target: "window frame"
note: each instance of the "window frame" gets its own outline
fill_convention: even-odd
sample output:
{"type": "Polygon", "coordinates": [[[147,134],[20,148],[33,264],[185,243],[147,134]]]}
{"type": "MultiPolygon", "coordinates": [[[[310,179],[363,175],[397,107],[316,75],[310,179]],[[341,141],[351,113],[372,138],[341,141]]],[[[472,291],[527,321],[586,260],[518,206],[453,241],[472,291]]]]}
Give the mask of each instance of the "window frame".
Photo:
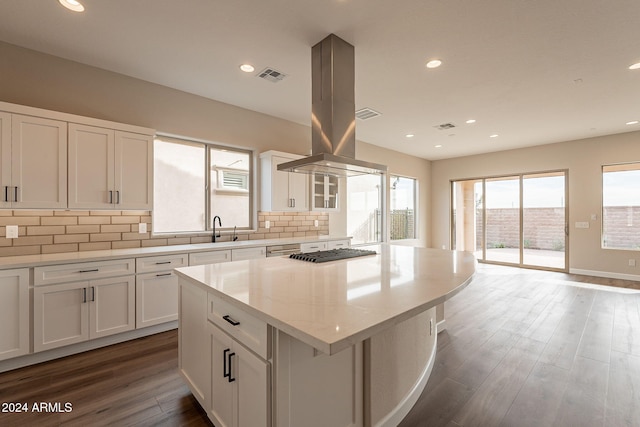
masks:
{"type": "MultiPolygon", "coordinates": [[[[636,252],[640,251],[640,245],[635,248],[615,246],[606,246],[606,241],[605,216],[605,173],[619,172],[627,170],[628,171],[638,171],[640,174],[640,161],[632,161],[628,162],[601,164],[601,208],[600,217],[601,221],[600,234],[600,245],[601,249],[606,250],[629,251],[636,252]],[[605,171],[605,168],[617,168],[618,170],[605,171]]],[[[637,205],[630,205],[626,208],[632,208],[637,205]]],[[[640,186],[640,181],[637,185],[640,186]]]]}
{"type": "MultiPolygon", "coordinates": [[[[204,172],[204,204],[205,208],[204,217],[205,229],[196,231],[167,231],[157,232],[153,226],[154,222],[155,208],[152,212],[152,225],[151,236],[194,235],[211,234],[213,230],[212,223],[213,218],[211,200],[212,190],[220,193],[231,194],[239,193],[244,194],[248,193],[249,201],[249,225],[245,227],[237,227],[236,231],[240,233],[256,232],[257,216],[257,182],[257,164],[255,150],[233,145],[222,144],[206,140],[157,132],[153,140],[160,140],[166,143],[183,144],[201,144],[204,149],[204,160],[203,164],[204,172]],[[235,171],[239,169],[214,167],[211,164],[211,153],[212,149],[232,151],[248,155],[248,162],[250,166],[248,173],[246,190],[226,187],[211,188],[211,177],[214,173],[221,177],[223,169],[235,171]]],[[[224,227],[217,227],[217,231],[232,231],[234,227],[224,227]]],[[[153,189],[155,194],[155,182],[153,189]]]]}

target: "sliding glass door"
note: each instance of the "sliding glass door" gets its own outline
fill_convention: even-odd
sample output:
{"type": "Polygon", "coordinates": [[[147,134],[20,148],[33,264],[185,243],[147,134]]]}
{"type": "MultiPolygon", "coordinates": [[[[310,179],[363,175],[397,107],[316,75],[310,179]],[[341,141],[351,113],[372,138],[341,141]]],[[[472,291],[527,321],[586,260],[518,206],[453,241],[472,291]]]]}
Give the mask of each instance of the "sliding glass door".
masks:
{"type": "Polygon", "coordinates": [[[457,250],[472,251],[480,261],[563,271],[567,269],[566,198],[566,171],[554,171],[477,179],[452,182],[452,248],[457,250]]]}

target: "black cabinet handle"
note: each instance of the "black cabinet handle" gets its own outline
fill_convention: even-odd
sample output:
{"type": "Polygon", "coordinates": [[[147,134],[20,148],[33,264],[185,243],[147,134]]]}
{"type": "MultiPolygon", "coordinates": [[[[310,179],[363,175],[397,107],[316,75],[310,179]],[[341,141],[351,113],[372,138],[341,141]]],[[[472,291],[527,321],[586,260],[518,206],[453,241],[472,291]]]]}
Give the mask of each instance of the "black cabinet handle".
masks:
{"type": "Polygon", "coordinates": [[[156,274],[156,277],[161,277],[170,276],[173,274],[171,273],[163,273],[161,274],[156,274]]]}
{"type": "Polygon", "coordinates": [[[229,362],[228,367],[229,365],[229,371],[228,382],[230,383],[235,381],[236,379],[232,377],[232,370],[233,372],[232,363],[232,357],[235,356],[235,352],[229,354],[229,362]]]}
{"type": "Polygon", "coordinates": [[[241,323],[237,321],[236,321],[229,316],[231,315],[226,315],[222,318],[234,326],[237,326],[241,323]]]}
{"type": "Polygon", "coordinates": [[[228,357],[227,353],[230,352],[230,348],[223,350],[223,377],[226,378],[230,377],[231,376],[230,371],[227,367],[227,357],[228,357]]]}
{"type": "Polygon", "coordinates": [[[111,190],[108,191],[109,196],[109,200],[108,202],[109,204],[113,204],[113,191],[111,190]]]}
{"type": "Polygon", "coordinates": [[[5,188],[5,195],[4,199],[5,202],[9,202],[9,198],[8,194],[9,188],[8,186],[3,187],[5,188]]]}
{"type": "Polygon", "coordinates": [[[155,262],[156,265],[171,264],[171,261],[163,261],[161,262],[155,262]]]}
{"type": "Polygon", "coordinates": [[[86,288],[82,288],[83,297],[83,301],[81,302],[86,303],[87,301],[87,297],[86,293],[87,289],[86,288]]]}
{"type": "Polygon", "coordinates": [[[79,273],[97,272],[100,270],[98,269],[92,269],[88,270],[80,270],[79,273]]]}
{"type": "Polygon", "coordinates": [[[94,302],[95,302],[95,287],[93,286],[91,286],[91,301],[94,302]]]}

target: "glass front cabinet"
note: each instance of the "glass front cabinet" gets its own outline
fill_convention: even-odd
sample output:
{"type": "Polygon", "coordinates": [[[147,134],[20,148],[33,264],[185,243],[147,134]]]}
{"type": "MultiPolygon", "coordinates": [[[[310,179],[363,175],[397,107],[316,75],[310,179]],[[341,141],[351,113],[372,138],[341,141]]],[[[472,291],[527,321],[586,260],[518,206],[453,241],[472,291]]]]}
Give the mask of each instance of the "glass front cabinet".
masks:
{"type": "Polygon", "coordinates": [[[312,194],[311,198],[312,202],[312,209],[316,211],[339,211],[338,196],[339,178],[337,177],[318,173],[312,175],[313,178],[311,188],[312,186],[312,194]]]}

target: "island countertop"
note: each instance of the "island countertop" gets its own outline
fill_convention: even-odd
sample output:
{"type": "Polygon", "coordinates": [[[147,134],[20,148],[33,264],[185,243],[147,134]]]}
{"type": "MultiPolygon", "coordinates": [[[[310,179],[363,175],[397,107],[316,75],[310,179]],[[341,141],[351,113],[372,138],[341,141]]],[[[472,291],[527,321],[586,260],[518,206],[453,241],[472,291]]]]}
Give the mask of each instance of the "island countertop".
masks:
{"type": "Polygon", "coordinates": [[[279,257],[180,268],[175,271],[182,278],[326,354],[332,354],[370,337],[387,328],[410,318],[443,302],[459,292],[470,282],[475,271],[476,261],[471,253],[383,244],[365,248],[375,250],[378,254],[318,264],[279,257]]]}

